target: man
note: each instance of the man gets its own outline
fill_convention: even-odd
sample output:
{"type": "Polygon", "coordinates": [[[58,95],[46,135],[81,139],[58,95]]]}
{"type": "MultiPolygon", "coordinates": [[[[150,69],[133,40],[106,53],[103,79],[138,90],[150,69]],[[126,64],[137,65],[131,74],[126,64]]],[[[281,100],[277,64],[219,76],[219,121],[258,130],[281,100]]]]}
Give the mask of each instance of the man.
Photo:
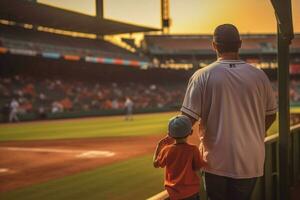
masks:
{"type": "Polygon", "coordinates": [[[132,117],[133,113],[132,115],[133,109],[133,105],[134,105],[132,100],[128,97],[126,97],[126,100],[124,104],[126,111],[125,121],[126,120],[133,120],[133,115],[132,117]]]}
{"type": "Polygon", "coordinates": [[[17,100],[15,99],[13,99],[10,104],[10,111],[9,118],[9,122],[14,122],[14,121],[18,122],[19,120],[17,115],[18,115],[19,108],[19,104],[17,100]]]}
{"type": "Polygon", "coordinates": [[[217,54],[218,60],[208,66],[197,71],[190,79],[184,100],[181,110],[183,114],[188,116],[194,124],[199,119],[202,129],[200,136],[200,150],[207,164],[204,168],[207,193],[210,200],[245,200],[250,199],[251,194],[256,182],[257,177],[263,176],[265,152],[264,140],[266,132],[276,118],[277,105],[271,85],[267,77],[263,71],[252,66],[239,59],[238,53],[242,43],[237,29],[234,25],[228,24],[218,26],[215,30],[212,45],[217,54]]]}

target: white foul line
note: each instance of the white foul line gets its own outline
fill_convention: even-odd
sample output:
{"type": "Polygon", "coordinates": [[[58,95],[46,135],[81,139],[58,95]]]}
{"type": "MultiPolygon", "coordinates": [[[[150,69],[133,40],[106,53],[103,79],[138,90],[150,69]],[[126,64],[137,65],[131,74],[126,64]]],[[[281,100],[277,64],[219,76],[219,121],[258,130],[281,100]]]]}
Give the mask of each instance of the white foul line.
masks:
{"type": "Polygon", "coordinates": [[[18,147],[0,147],[0,150],[19,151],[37,152],[56,153],[74,153],[79,154],[75,156],[79,158],[87,158],[104,157],[111,157],[115,155],[115,153],[110,151],[89,150],[87,151],[72,150],[60,149],[39,148],[18,147]]]}
{"type": "Polygon", "coordinates": [[[111,157],[115,155],[115,153],[114,152],[106,151],[89,151],[85,152],[76,156],[76,157],[83,158],[87,158],[102,157],[111,157]]]}
{"type": "Polygon", "coordinates": [[[0,168],[0,173],[5,173],[9,171],[9,169],[5,168],[0,168]]]}

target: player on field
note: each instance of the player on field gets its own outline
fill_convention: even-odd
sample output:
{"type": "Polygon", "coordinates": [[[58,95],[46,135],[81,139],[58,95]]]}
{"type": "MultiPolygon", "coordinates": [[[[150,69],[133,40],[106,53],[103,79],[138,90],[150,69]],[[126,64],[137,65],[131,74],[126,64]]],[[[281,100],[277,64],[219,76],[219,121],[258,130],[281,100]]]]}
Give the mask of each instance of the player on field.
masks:
{"type": "Polygon", "coordinates": [[[126,112],[125,120],[133,120],[133,107],[134,103],[133,102],[129,97],[126,97],[126,101],[125,101],[124,105],[126,112]]]}
{"type": "Polygon", "coordinates": [[[242,42],[236,27],[230,24],[224,24],[217,27],[214,33],[212,45],[217,54],[218,59],[207,67],[200,69],[194,73],[189,82],[183,104],[181,110],[183,114],[189,117],[192,123],[201,120],[201,125],[203,128],[200,139],[200,151],[207,162],[207,164],[204,168],[207,193],[210,200],[249,200],[257,179],[257,178],[263,175],[264,169],[265,149],[264,140],[267,130],[276,119],[277,103],[270,83],[268,78],[263,71],[247,63],[239,58],[239,51],[242,42]]]}
{"type": "Polygon", "coordinates": [[[9,122],[19,121],[17,114],[18,114],[19,108],[19,104],[17,100],[15,99],[13,99],[10,104],[10,111],[9,118],[9,122]]]}

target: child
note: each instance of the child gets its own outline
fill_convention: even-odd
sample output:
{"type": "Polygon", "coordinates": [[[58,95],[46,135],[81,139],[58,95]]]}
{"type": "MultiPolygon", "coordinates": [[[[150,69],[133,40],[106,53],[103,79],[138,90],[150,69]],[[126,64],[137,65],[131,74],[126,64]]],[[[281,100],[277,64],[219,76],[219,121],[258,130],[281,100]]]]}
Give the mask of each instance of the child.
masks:
{"type": "Polygon", "coordinates": [[[202,163],[200,158],[200,154],[199,149],[195,146],[187,143],[187,137],[192,134],[192,124],[190,120],[187,116],[182,115],[178,115],[170,119],[169,123],[168,132],[168,136],[160,140],[155,151],[153,160],[153,164],[155,168],[161,167],[165,167],[165,179],[164,184],[167,191],[171,200],[199,200],[199,178],[197,174],[197,170],[201,169],[202,163]]]}

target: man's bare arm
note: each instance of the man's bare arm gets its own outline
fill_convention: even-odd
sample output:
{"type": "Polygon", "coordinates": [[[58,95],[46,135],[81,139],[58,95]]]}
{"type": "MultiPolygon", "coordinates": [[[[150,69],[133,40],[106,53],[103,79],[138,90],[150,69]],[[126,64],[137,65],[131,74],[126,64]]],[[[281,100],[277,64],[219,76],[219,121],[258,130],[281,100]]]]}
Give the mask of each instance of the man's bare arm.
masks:
{"type": "Polygon", "coordinates": [[[267,115],[266,114],[265,121],[265,130],[267,133],[267,131],[271,126],[276,119],[276,112],[275,114],[267,115]]]}

